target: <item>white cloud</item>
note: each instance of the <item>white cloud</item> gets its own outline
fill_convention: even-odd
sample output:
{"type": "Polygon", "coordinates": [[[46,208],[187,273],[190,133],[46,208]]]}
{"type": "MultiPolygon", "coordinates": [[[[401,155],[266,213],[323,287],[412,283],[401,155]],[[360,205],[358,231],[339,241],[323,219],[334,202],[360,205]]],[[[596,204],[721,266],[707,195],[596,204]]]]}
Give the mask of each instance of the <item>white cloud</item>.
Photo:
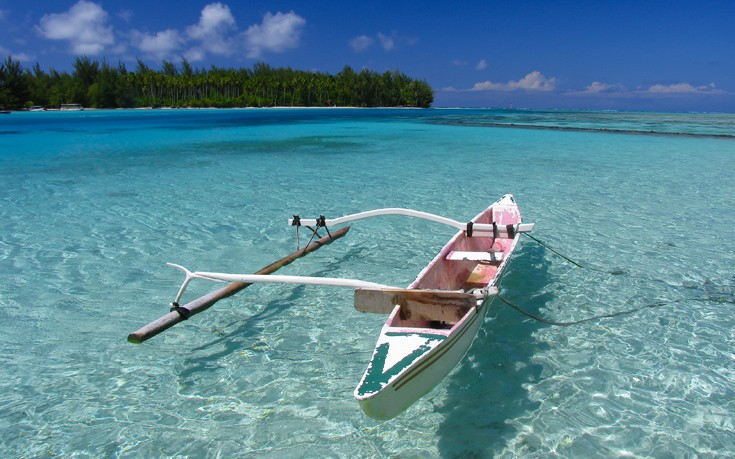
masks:
{"type": "Polygon", "coordinates": [[[25,62],[31,62],[35,59],[33,57],[25,53],[15,53],[8,49],[0,46],[0,60],[3,60],[9,56],[13,59],[18,61],[25,62]]]}
{"type": "Polygon", "coordinates": [[[354,38],[349,42],[354,52],[362,52],[367,50],[370,48],[377,42],[384,51],[394,51],[401,45],[415,45],[418,41],[418,39],[409,36],[401,35],[394,31],[390,35],[380,32],[376,33],[374,37],[366,35],[362,35],[354,38]]]}
{"type": "Polygon", "coordinates": [[[20,52],[22,53],[12,53],[11,56],[15,59],[22,62],[31,62],[35,60],[33,56],[29,55],[26,53],[20,52]]]}
{"type": "Polygon", "coordinates": [[[593,94],[605,92],[609,91],[614,86],[596,81],[589,85],[585,88],[584,92],[593,94]]]}
{"type": "Polygon", "coordinates": [[[629,89],[621,84],[609,84],[595,81],[582,90],[571,91],[564,93],[569,96],[580,96],[584,97],[589,96],[604,98],[615,98],[619,99],[634,98],[648,98],[653,97],[660,98],[691,95],[700,95],[727,94],[727,92],[716,88],[715,84],[711,83],[707,85],[695,86],[688,83],[656,84],[646,87],[638,87],[634,89],[629,89]]]}
{"type": "Polygon", "coordinates": [[[577,95],[595,95],[614,94],[619,95],[625,92],[626,88],[620,84],[609,84],[596,81],[588,85],[584,90],[578,91],[572,91],[568,94],[577,95]]]}
{"type": "Polygon", "coordinates": [[[233,53],[233,45],[227,34],[231,31],[236,28],[236,22],[228,6],[218,2],[206,5],[201,12],[199,21],[197,24],[187,27],[186,31],[189,38],[200,42],[198,47],[202,53],[209,52],[225,55],[233,53]]]}
{"type": "Polygon", "coordinates": [[[690,94],[713,93],[719,92],[716,88],[714,83],[710,83],[709,85],[698,86],[694,86],[688,83],[677,83],[668,85],[658,84],[650,86],[645,92],[656,94],[690,94]]]}
{"type": "Polygon", "coordinates": [[[251,25],[244,33],[248,58],[258,58],[264,51],[277,52],[282,52],[290,48],[295,48],[299,46],[300,38],[303,29],[306,23],[305,19],[297,15],[294,11],[287,13],[278,12],[274,15],[270,13],[266,13],[261,24],[251,25]]]}
{"type": "Polygon", "coordinates": [[[183,44],[184,39],[177,30],[171,29],[158,32],[154,35],[136,31],[131,31],[131,40],[134,46],[144,53],[159,59],[163,59],[171,56],[183,44]]]}
{"type": "Polygon", "coordinates": [[[205,5],[201,11],[199,19],[197,23],[186,28],[185,34],[175,29],[167,29],[154,34],[133,30],[130,34],[131,44],[148,56],[158,59],[166,59],[177,53],[187,42],[193,47],[182,54],[190,61],[200,61],[205,59],[208,53],[227,55],[233,53],[236,48],[232,39],[229,35],[236,27],[236,22],[228,6],[218,2],[205,5]]]}
{"type": "Polygon", "coordinates": [[[70,43],[73,53],[94,55],[101,54],[106,46],[113,45],[115,41],[112,27],[108,25],[108,13],[97,4],[84,0],[80,0],[66,12],[62,13],[44,15],[36,29],[45,37],[54,40],[65,40],[70,43]]]}
{"type": "Polygon", "coordinates": [[[510,81],[506,83],[496,83],[489,81],[477,83],[469,91],[510,91],[519,90],[545,92],[553,91],[557,83],[557,78],[547,78],[538,71],[534,71],[517,81],[510,81]]]}
{"type": "Polygon", "coordinates": [[[481,59],[477,64],[475,68],[477,69],[475,70],[483,70],[487,68],[487,63],[485,59],[481,59]]]}
{"type": "Polygon", "coordinates": [[[377,37],[380,42],[380,43],[384,50],[389,51],[394,50],[396,46],[395,41],[396,40],[392,37],[379,32],[378,34],[377,32],[377,37]]]}
{"type": "Polygon", "coordinates": [[[119,17],[124,21],[127,23],[130,23],[134,16],[134,12],[131,10],[125,9],[118,12],[117,15],[119,17]]]}
{"type": "Polygon", "coordinates": [[[232,28],[236,26],[235,20],[231,13],[229,7],[218,2],[206,5],[201,12],[199,22],[195,25],[187,27],[187,32],[191,38],[204,40],[215,36],[219,36],[225,33],[232,28]]]}
{"type": "Polygon", "coordinates": [[[198,48],[193,48],[188,50],[184,53],[184,57],[191,62],[195,62],[202,61],[206,57],[206,53],[202,49],[198,48]]]}
{"type": "Polygon", "coordinates": [[[352,39],[350,42],[350,46],[351,46],[354,52],[361,52],[365,51],[371,47],[374,43],[374,39],[366,35],[362,35],[352,39]]]}

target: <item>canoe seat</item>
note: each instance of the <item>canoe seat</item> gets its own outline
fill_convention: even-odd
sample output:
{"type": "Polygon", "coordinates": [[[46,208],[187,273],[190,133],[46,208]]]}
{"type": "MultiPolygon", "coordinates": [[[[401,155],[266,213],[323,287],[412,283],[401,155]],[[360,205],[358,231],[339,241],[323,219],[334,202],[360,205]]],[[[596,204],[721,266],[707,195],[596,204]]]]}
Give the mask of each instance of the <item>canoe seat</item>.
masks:
{"type": "Polygon", "coordinates": [[[488,261],[493,262],[498,261],[502,261],[503,257],[503,252],[482,252],[460,251],[451,251],[446,258],[448,260],[457,260],[480,261],[488,261]]]}
{"type": "Polygon", "coordinates": [[[480,263],[475,267],[462,287],[467,290],[475,288],[484,288],[491,282],[492,282],[496,275],[498,270],[498,266],[491,264],[484,264],[480,263]]]}

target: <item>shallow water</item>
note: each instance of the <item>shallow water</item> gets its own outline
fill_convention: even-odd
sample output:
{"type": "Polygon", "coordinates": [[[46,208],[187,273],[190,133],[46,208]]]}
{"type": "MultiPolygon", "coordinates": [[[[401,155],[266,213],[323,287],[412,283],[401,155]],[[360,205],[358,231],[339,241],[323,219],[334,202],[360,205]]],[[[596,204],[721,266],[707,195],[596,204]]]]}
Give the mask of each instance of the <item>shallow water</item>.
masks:
{"type": "MultiPolygon", "coordinates": [[[[648,457],[730,457],[735,451],[735,275],[734,208],[735,119],[734,115],[464,110],[201,110],[14,113],[0,120],[0,326],[0,457],[648,457]],[[535,222],[534,237],[591,269],[581,269],[524,236],[502,284],[502,295],[529,312],[554,321],[569,321],[638,308],[636,312],[568,327],[541,324],[496,301],[468,355],[444,383],[396,419],[382,423],[365,417],[351,395],[368,361],[384,317],[355,312],[350,289],[256,285],[139,346],[126,343],[127,334],[166,313],[182,279],[179,272],[163,265],[169,260],[197,270],[251,273],[294,250],[295,238],[285,221],[293,214],[333,217],[379,207],[409,207],[465,221],[504,193],[514,193],[527,222],[535,222]]],[[[357,221],[348,236],[281,270],[285,274],[349,277],[406,286],[453,233],[452,229],[401,217],[357,221]]],[[[195,280],[184,302],[219,286],[195,280]]]]}

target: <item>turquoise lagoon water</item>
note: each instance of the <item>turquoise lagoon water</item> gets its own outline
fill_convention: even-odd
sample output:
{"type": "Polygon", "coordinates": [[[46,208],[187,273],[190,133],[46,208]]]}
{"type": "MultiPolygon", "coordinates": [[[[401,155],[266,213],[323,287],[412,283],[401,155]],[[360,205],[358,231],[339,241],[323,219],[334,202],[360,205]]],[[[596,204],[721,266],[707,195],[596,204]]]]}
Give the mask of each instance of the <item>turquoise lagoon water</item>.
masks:
{"type": "MultiPolygon", "coordinates": [[[[735,115],[463,110],[325,110],[86,111],[75,113],[16,113],[0,118],[0,457],[729,457],[735,454],[735,115]],[[514,193],[527,222],[536,222],[534,236],[571,258],[600,270],[580,269],[525,236],[502,283],[502,295],[529,312],[558,322],[640,308],[637,312],[563,328],[540,323],[496,301],[468,355],[444,383],[397,418],[381,423],[364,416],[351,395],[368,361],[384,317],[355,312],[350,289],[256,285],[138,346],[125,341],[128,334],[165,313],[183,278],[167,261],[199,270],[251,273],[295,249],[295,237],[285,221],[293,214],[332,217],[385,206],[410,207],[466,221],[504,193],[514,193]]],[[[454,230],[418,220],[388,217],[356,222],[348,236],[280,271],[289,274],[351,277],[406,286],[452,234],[454,230]]],[[[184,302],[219,286],[195,280],[184,302]]]]}

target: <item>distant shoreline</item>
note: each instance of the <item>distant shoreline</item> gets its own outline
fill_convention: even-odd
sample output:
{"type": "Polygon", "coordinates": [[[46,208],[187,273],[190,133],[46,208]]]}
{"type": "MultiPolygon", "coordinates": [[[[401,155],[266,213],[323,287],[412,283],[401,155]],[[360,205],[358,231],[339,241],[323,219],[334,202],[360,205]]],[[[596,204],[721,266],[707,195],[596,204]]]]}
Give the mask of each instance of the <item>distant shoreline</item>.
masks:
{"type": "Polygon", "coordinates": [[[202,110],[264,110],[275,109],[282,110],[286,109],[291,110],[337,110],[341,109],[374,110],[386,109],[407,110],[424,110],[433,108],[395,106],[375,107],[341,106],[278,106],[256,107],[218,107],[214,106],[206,107],[158,107],[146,106],[144,107],[106,108],[84,107],[80,109],[69,110],[65,110],[58,108],[45,108],[41,110],[32,110],[28,109],[14,110],[5,110],[8,112],[18,113],[27,112],[73,112],[96,111],[175,111],[179,110],[183,111],[202,110]]]}
{"type": "MultiPolygon", "coordinates": [[[[643,114],[702,115],[725,116],[735,116],[735,113],[723,112],[694,112],[690,111],[672,112],[667,112],[636,110],[614,110],[602,109],[598,110],[565,108],[561,109],[549,108],[514,108],[510,109],[506,107],[443,107],[387,106],[371,107],[349,106],[267,106],[227,107],[207,106],[203,107],[143,106],[141,107],[127,107],[107,108],[85,107],[81,110],[62,110],[58,108],[44,108],[40,110],[20,109],[4,109],[0,108],[0,112],[22,113],[27,112],[55,112],[94,111],[140,111],[157,110],[161,111],[180,110],[265,110],[269,109],[310,110],[360,109],[371,110],[389,109],[406,110],[472,110],[514,113],[535,112],[581,113],[616,114],[626,113],[635,114],[643,114]]],[[[537,128],[534,125],[529,125],[497,123],[499,126],[491,126],[485,122],[478,126],[499,127],[537,128]]],[[[585,128],[569,128],[569,130],[581,130],[585,128]]],[[[562,125],[559,130],[566,129],[562,125]]],[[[646,133],[643,131],[633,131],[638,132],[646,133]]]]}

